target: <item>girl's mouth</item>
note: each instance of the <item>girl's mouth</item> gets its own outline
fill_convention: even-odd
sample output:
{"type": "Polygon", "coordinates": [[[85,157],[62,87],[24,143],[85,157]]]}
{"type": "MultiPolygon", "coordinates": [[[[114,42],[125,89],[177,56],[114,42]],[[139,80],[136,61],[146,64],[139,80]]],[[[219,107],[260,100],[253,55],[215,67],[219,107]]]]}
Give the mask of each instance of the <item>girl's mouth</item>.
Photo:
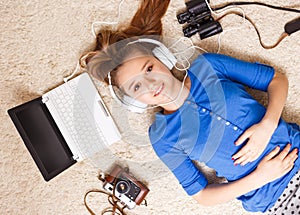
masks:
{"type": "Polygon", "coordinates": [[[158,96],[162,91],[164,87],[164,83],[162,83],[158,89],[156,91],[154,95],[154,97],[158,96]]]}

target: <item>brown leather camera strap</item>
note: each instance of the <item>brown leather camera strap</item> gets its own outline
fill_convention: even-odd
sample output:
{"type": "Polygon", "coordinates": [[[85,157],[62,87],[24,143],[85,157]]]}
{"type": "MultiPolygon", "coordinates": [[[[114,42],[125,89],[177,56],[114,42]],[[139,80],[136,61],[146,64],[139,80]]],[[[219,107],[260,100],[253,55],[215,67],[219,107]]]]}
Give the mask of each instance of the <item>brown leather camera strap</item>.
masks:
{"type": "Polygon", "coordinates": [[[87,196],[91,193],[99,193],[104,194],[108,196],[108,200],[112,207],[108,208],[104,209],[101,214],[109,213],[109,212],[114,215],[126,215],[125,211],[124,213],[124,208],[126,207],[122,207],[118,204],[119,202],[119,200],[115,197],[109,193],[103,190],[95,189],[93,189],[86,192],[84,198],[84,204],[87,209],[91,215],[96,215],[96,213],[88,206],[87,201],[87,196]]]}

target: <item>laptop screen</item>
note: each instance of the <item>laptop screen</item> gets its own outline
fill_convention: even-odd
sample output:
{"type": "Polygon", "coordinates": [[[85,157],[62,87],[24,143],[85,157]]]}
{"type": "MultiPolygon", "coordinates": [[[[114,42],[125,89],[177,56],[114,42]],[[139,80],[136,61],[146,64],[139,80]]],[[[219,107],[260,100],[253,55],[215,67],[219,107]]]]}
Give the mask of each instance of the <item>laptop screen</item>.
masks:
{"type": "Polygon", "coordinates": [[[72,157],[73,156],[70,150],[55,123],[48,110],[42,101],[41,97],[11,109],[8,112],[22,138],[26,146],[46,181],[50,180],[52,178],[76,162],[72,157]]]}

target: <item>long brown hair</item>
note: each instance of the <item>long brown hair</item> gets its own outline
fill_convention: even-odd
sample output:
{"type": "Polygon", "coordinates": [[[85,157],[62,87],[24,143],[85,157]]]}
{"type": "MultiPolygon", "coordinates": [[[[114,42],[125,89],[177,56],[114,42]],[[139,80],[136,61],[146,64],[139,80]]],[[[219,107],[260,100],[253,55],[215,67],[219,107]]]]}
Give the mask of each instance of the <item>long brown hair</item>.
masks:
{"type": "Polygon", "coordinates": [[[122,27],[118,30],[114,30],[107,28],[101,29],[97,34],[95,50],[84,55],[84,58],[81,59],[81,65],[85,67],[88,71],[92,75],[99,80],[107,82],[107,74],[110,69],[113,68],[115,63],[113,58],[117,55],[118,51],[119,51],[117,47],[107,49],[109,46],[125,39],[138,36],[149,35],[162,35],[162,19],[168,7],[170,0],[166,0],[162,1],[158,0],[143,0],[134,16],[130,22],[128,26],[122,27]]]}

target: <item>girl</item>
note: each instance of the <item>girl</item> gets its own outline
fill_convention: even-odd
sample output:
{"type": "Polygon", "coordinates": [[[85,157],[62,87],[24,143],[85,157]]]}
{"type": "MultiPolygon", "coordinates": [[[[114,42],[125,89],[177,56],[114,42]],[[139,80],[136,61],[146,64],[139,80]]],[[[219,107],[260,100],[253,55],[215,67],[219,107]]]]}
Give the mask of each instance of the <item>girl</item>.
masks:
{"type": "Polygon", "coordinates": [[[271,67],[257,63],[250,63],[231,58],[227,56],[214,54],[206,54],[198,56],[193,62],[182,80],[177,79],[170,70],[176,70],[176,59],[168,49],[155,38],[149,35],[160,35],[162,31],[161,19],[167,8],[169,1],[158,1],[144,0],[128,27],[114,32],[110,30],[103,30],[98,33],[96,49],[85,60],[86,69],[97,78],[108,83],[113,96],[130,106],[138,105],[126,102],[123,98],[132,98],[149,107],[161,106],[162,110],[156,114],[156,118],[149,130],[150,140],[155,151],[160,158],[175,175],[186,192],[203,205],[213,205],[229,201],[235,198],[241,200],[245,209],[249,211],[259,211],[271,213],[287,210],[298,212],[298,205],[294,203],[299,201],[299,176],[298,171],[300,163],[297,155],[300,142],[300,136],[299,127],[295,124],[289,124],[283,121],[280,117],[287,95],[288,83],[286,78],[271,67]],[[229,183],[217,184],[208,184],[206,178],[196,167],[194,161],[205,162],[207,166],[215,169],[218,175],[226,177],[229,183]],[[244,85],[267,92],[269,100],[267,108],[263,107],[246,92],[244,85]],[[148,35],[141,38],[135,38],[142,35],[148,35]]]}

